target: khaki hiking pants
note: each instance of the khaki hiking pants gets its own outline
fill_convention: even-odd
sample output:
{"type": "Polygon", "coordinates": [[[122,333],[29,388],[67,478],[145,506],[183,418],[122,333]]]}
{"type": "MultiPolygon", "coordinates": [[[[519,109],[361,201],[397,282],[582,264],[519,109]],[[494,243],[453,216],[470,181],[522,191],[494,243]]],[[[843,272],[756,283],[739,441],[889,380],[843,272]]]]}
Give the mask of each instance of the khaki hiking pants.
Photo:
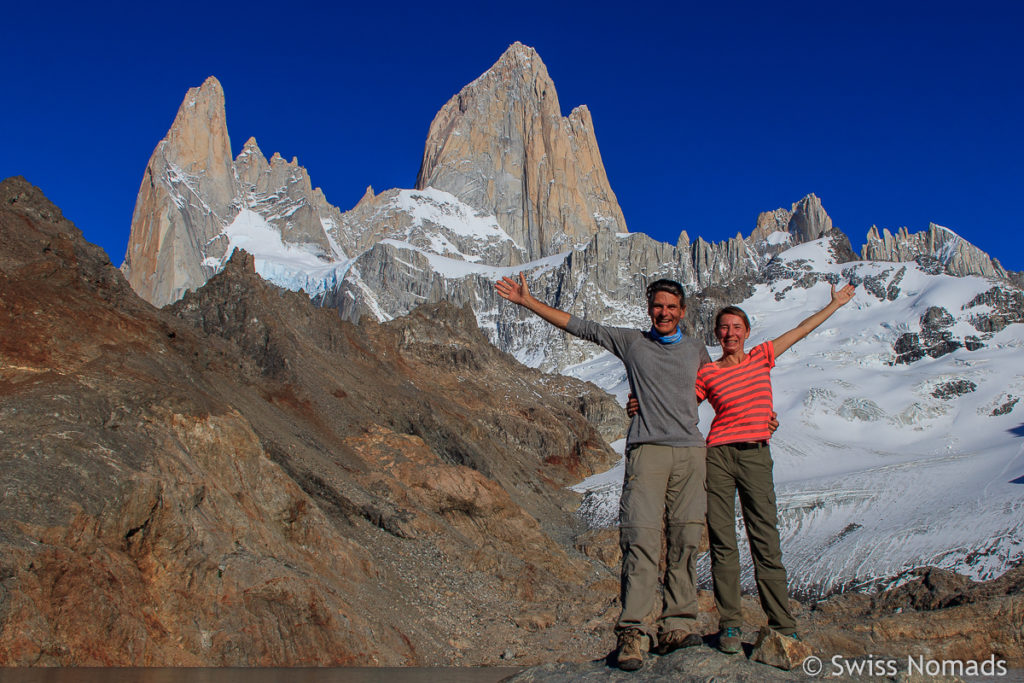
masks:
{"type": "Polygon", "coordinates": [[[761,606],[768,618],[768,625],[785,636],[794,633],[796,624],[789,607],[786,572],[782,563],[773,477],[773,462],[767,444],[734,444],[707,448],[707,517],[715,598],[720,628],[741,627],[743,622],[740,594],[740,566],[736,535],[735,499],[738,492],[755,572],[755,579],[761,606]]]}
{"type": "Polygon", "coordinates": [[[658,588],[663,522],[667,518],[667,567],[665,573],[663,607],[657,626],[659,634],[679,628],[689,633],[695,631],[697,612],[695,562],[702,534],[706,511],[705,474],[705,447],[678,447],[644,444],[630,449],[627,454],[624,483],[620,506],[620,544],[623,555],[621,586],[622,611],[615,629],[638,628],[656,638],[644,620],[654,609],[658,588]]]}

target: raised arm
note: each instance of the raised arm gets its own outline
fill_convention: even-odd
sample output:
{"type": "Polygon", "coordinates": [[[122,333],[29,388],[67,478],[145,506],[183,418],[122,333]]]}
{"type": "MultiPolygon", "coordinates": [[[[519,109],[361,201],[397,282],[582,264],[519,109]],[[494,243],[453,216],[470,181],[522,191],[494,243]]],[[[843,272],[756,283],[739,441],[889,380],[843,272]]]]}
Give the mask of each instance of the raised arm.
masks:
{"type": "Polygon", "coordinates": [[[837,310],[853,298],[855,288],[853,284],[848,284],[837,292],[833,284],[831,291],[831,301],[821,310],[804,320],[796,327],[783,334],[773,341],[775,357],[780,355],[794,344],[802,339],[826,320],[837,310]]]}
{"type": "Polygon", "coordinates": [[[529,290],[523,273],[519,273],[519,283],[506,276],[495,284],[495,288],[500,296],[511,302],[524,307],[536,314],[546,321],[559,328],[565,330],[570,318],[570,314],[549,306],[533,297],[529,290]]]}

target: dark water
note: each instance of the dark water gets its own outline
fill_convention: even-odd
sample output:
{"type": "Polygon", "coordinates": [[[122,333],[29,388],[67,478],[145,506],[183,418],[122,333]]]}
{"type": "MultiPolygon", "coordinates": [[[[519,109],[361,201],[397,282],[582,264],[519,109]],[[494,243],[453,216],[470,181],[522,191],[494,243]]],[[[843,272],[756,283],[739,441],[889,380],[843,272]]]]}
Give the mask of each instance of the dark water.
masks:
{"type": "Polygon", "coordinates": [[[1024,669],[1008,669],[1005,676],[974,677],[964,676],[963,679],[966,683],[1000,683],[1019,682],[1024,681],[1024,669]]]}
{"type": "MultiPolygon", "coordinates": [[[[469,667],[347,668],[48,668],[0,668],[0,683],[276,683],[280,681],[293,683],[497,683],[523,670],[518,667],[469,667]]],[[[1008,683],[1012,681],[1024,681],[1024,669],[1008,669],[1006,676],[986,677],[964,677],[965,683],[1008,683]]]]}
{"type": "Polygon", "coordinates": [[[496,683],[521,671],[520,667],[468,667],[351,668],[0,668],[0,683],[276,683],[282,681],[290,683],[426,683],[440,682],[463,683],[496,683]]]}

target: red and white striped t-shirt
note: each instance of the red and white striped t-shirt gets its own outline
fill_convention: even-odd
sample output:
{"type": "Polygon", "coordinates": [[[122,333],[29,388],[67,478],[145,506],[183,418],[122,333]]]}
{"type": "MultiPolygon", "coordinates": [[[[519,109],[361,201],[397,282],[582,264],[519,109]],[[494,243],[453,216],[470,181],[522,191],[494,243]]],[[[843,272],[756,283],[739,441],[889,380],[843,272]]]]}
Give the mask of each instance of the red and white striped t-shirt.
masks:
{"type": "Polygon", "coordinates": [[[774,347],[770,340],[753,348],[738,365],[720,369],[715,362],[704,364],[698,371],[695,388],[697,401],[708,400],[716,412],[707,440],[708,447],[732,443],[755,441],[767,441],[771,435],[768,424],[773,408],[770,371],[775,365],[774,347]]]}

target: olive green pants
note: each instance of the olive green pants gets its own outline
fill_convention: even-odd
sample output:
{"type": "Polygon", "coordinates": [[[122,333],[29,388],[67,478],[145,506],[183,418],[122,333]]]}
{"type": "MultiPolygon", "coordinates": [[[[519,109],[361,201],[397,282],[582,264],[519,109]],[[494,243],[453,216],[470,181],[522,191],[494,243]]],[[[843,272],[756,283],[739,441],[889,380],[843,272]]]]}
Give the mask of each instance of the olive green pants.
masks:
{"type": "Polygon", "coordinates": [[[622,611],[615,629],[639,628],[656,639],[656,635],[644,621],[655,607],[658,586],[663,526],[667,516],[667,567],[665,572],[662,611],[657,624],[657,633],[678,629],[690,632],[695,631],[697,612],[695,562],[701,539],[706,511],[705,475],[705,447],[678,447],[644,444],[631,449],[627,455],[622,496],[620,503],[620,544],[623,555],[621,586],[622,611]]]}
{"type": "Polygon", "coordinates": [[[707,516],[715,600],[721,628],[742,626],[739,554],[736,537],[735,499],[738,492],[755,572],[756,584],[761,605],[768,619],[768,625],[785,636],[794,633],[796,624],[789,607],[786,572],[783,566],[777,524],[777,513],[770,450],[766,444],[748,448],[735,444],[707,448],[707,516]]]}

